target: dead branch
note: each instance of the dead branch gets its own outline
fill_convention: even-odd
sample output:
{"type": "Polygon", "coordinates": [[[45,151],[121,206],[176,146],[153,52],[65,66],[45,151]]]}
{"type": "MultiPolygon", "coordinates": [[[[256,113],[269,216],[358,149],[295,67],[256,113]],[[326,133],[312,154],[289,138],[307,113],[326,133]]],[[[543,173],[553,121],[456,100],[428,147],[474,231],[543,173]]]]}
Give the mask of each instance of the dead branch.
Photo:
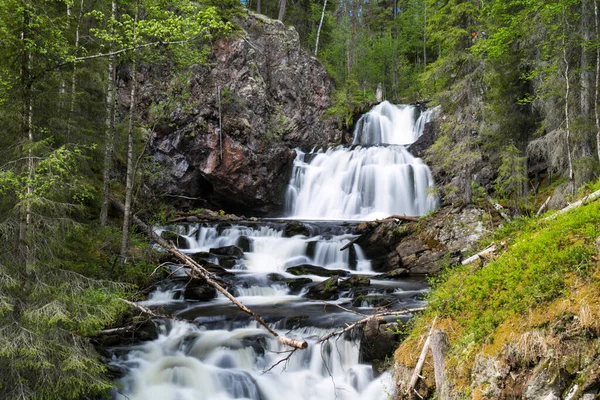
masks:
{"type": "Polygon", "coordinates": [[[416,385],[420,376],[421,370],[422,370],[429,346],[431,337],[435,327],[435,323],[437,319],[437,315],[433,321],[431,327],[424,344],[419,358],[416,365],[407,389],[407,394],[410,394],[415,391],[416,385]]]}
{"type": "Polygon", "coordinates": [[[338,336],[355,328],[360,325],[363,325],[373,319],[382,318],[385,316],[396,316],[408,314],[425,310],[425,307],[416,308],[398,311],[387,312],[379,313],[366,317],[353,323],[349,324],[344,328],[340,330],[332,332],[318,339],[316,343],[322,343],[326,341],[335,336],[338,336]]]}
{"type": "Polygon", "coordinates": [[[359,240],[361,236],[359,236],[353,239],[342,247],[341,246],[340,251],[343,251],[349,248],[353,245],[359,240]]]}
{"type": "Polygon", "coordinates": [[[546,221],[555,219],[556,217],[580,206],[585,205],[600,198],[600,190],[586,196],[579,200],[575,202],[570,204],[564,208],[549,216],[542,220],[546,221]]]}
{"type": "Polygon", "coordinates": [[[462,261],[462,265],[468,265],[472,263],[481,259],[486,259],[496,252],[497,248],[495,243],[493,243],[485,249],[474,255],[462,261]]]}
{"type": "Polygon", "coordinates": [[[549,196],[547,199],[541,206],[537,212],[536,215],[537,216],[541,215],[542,213],[546,208],[548,204],[552,197],[553,196],[549,196]]]}
{"type": "MultiPolygon", "coordinates": [[[[282,336],[269,327],[267,323],[254,312],[244,305],[219,284],[215,280],[215,276],[191,258],[178,250],[173,244],[168,242],[154,232],[154,230],[134,215],[132,219],[135,224],[154,241],[178,259],[185,265],[191,269],[193,273],[204,279],[206,283],[213,287],[227,298],[241,310],[252,317],[270,333],[274,336],[279,338],[280,342],[292,347],[304,349],[308,347],[308,343],[304,340],[300,341],[282,336]]],[[[125,208],[123,204],[116,200],[111,198],[111,204],[122,213],[125,208]]]]}
{"type": "Polygon", "coordinates": [[[155,313],[151,310],[148,308],[138,304],[122,298],[118,300],[120,300],[123,302],[145,314],[153,318],[160,318],[161,316],[155,313]]]}
{"type": "Polygon", "coordinates": [[[265,374],[269,372],[282,363],[287,363],[292,356],[299,348],[294,348],[293,350],[289,351],[289,354],[285,357],[283,358],[266,370],[265,370],[261,373],[265,374]]]}

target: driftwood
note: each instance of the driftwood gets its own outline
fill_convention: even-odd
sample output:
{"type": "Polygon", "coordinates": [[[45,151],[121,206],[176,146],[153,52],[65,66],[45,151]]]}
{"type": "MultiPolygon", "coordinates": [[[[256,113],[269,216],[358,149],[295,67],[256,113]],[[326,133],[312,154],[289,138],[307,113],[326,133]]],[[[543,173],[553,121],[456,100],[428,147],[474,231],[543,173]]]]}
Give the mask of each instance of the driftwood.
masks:
{"type": "Polygon", "coordinates": [[[556,217],[580,206],[585,205],[591,202],[600,198],[600,190],[593,193],[584,197],[578,201],[570,204],[564,208],[549,216],[544,219],[544,221],[555,219],[556,217]]]}
{"type": "Polygon", "coordinates": [[[536,216],[538,216],[542,214],[542,213],[546,208],[552,197],[553,196],[549,196],[547,199],[541,206],[538,210],[536,214],[536,216]]]}
{"type": "Polygon", "coordinates": [[[130,301],[122,298],[120,300],[125,303],[132,307],[149,316],[154,318],[161,317],[148,308],[130,301]]]}
{"type": "Polygon", "coordinates": [[[316,343],[322,343],[326,341],[335,336],[338,336],[355,328],[360,325],[363,325],[372,320],[382,318],[386,316],[396,316],[408,314],[425,310],[422,306],[421,308],[416,308],[398,311],[386,312],[378,313],[364,318],[353,323],[349,324],[344,328],[340,330],[330,333],[318,339],[316,343]]]}
{"type": "Polygon", "coordinates": [[[385,221],[397,220],[411,222],[418,222],[420,218],[416,217],[403,215],[392,215],[380,221],[384,222],[385,221]]]}
{"type": "Polygon", "coordinates": [[[359,240],[361,236],[359,236],[353,239],[345,245],[339,249],[341,250],[339,251],[343,251],[349,248],[353,245],[359,240]]]}
{"type": "Polygon", "coordinates": [[[496,252],[497,249],[496,244],[493,243],[485,249],[474,255],[462,261],[462,265],[468,265],[481,259],[486,259],[496,252]]]}
{"type": "Polygon", "coordinates": [[[434,330],[437,316],[433,320],[431,328],[428,334],[422,349],[421,353],[414,370],[410,380],[409,385],[406,391],[410,398],[414,397],[412,396],[413,392],[416,392],[415,388],[421,373],[425,360],[430,344],[431,337],[434,330]]]}
{"type": "MultiPolygon", "coordinates": [[[[272,329],[254,312],[244,305],[220,285],[215,280],[215,276],[195,261],[177,249],[172,243],[168,242],[154,232],[154,230],[134,215],[132,219],[135,224],[158,244],[173,255],[185,265],[190,268],[192,272],[205,280],[210,285],[226,297],[241,310],[252,317],[270,333],[274,336],[278,338],[281,343],[296,348],[304,349],[308,347],[308,343],[303,340],[297,340],[280,335],[272,329]]],[[[112,198],[111,203],[114,207],[122,212],[124,211],[124,205],[112,198]]]]}
{"type": "Polygon", "coordinates": [[[445,371],[445,356],[449,346],[447,335],[443,330],[436,329],[431,337],[430,346],[433,359],[436,390],[437,398],[440,400],[447,400],[449,397],[449,387],[445,371]]]}

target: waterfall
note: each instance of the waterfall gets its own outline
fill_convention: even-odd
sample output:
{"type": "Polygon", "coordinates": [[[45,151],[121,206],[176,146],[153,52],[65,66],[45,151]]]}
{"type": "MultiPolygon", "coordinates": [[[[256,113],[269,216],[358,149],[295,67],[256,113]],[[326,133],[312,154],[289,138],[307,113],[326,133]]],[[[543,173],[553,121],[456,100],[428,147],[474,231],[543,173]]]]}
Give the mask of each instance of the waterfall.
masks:
{"type": "Polygon", "coordinates": [[[428,110],[416,116],[418,108],[407,105],[395,106],[386,101],[378,105],[358,120],[354,135],[354,148],[341,146],[308,154],[298,150],[291,179],[286,194],[286,206],[290,217],[294,219],[333,220],[369,220],[386,217],[394,214],[414,216],[423,215],[437,206],[437,199],[429,192],[434,184],[429,168],[419,159],[412,156],[405,147],[418,139],[423,132],[424,126],[432,117],[434,110],[428,110]]]}

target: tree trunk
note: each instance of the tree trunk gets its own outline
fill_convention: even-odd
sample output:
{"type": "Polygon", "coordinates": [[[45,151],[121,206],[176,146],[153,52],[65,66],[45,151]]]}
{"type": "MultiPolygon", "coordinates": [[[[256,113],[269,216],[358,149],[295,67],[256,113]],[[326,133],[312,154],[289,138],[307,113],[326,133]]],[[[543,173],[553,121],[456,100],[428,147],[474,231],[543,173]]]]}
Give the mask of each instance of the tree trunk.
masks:
{"type": "MultiPolygon", "coordinates": [[[[596,135],[596,139],[598,158],[600,163],[600,120],[598,110],[599,87],[600,83],[600,48],[598,45],[596,48],[596,68],[595,87],[594,110],[595,108],[596,135]]],[[[600,42],[600,31],[599,26],[598,7],[597,2],[598,1],[594,0],[595,29],[596,31],[596,40],[600,42]]]]}
{"type": "Polygon", "coordinates": [[[574,181],[574,176],[573,163],[571,151],[571,140],[569,108],[570,85],[569,78],[569,68],[570,66],[567,55],[567,47],[565,38],[567,33],[566,28],[566,21],[565,12],[563,9],[563,35],[562,39],[563,55],[563,60],[565,64],[564,76],[566,85],[565,97],[565,104],[564,108],[565,116],[566,132],[567,156],[569,172],[569,180],[574,181]]]}
{"type": "Polygon", "coordinates": [[[256,12],[258,13],[262,13],[262,7],[261,0],[257,0],[256,12]]]}
{"type": "MultiPolygon", "coordinates": [[[[115,108],[115,99],[116,85],[115,68],[116,56],[112,55],[109,58],[107,84],[106,107],[105,147],[104,151],[103,180],[103,201],[100,216],[100,222],[102,226],[106,226],[107,222],[110,190],[110,172],[112,165],[112,156],[114,149],[115,108]]],[[[117,6],[116,0],[112,0],[112,19],[116,20],[117,6]]]]}
{"type": "Polygon", "coordinates": [[[427,62],[426,45],[426,41],[427,37],[426,33],[427,21],[427,3],[426,5],[427,0],[423,0],[424,6],[424,17],[423,38],[423,44],[424,70],[426,73],[427,69],[427,62]]]}
{"type": "Polygon", "coordinates": [[[316,39],[315,50],[315,58],[318,54],[318,51],[320,35],[323,22],[326,9],[327,5],[327,0],[325,0],[319,25],[318,28],[316,39]]]}
{"type": "Polygon", "coordinates": [[[589,69],[589,64],[587,52],[587,46],[591,38],[588,0],[582,0],[581,7],[580,29],[582,37],[580,67],[580,82],[581,88],[580,99],[581,115],[585,122],[590,119],[591,78],[591,72],[589,69]]]}
{"type": "MultiPolygon", "coordinates": [[[[134,165],[134,154],[133,144],[136,97],[137,63],[134,57],[131,68],[131,80],[130,101],[129,116],[128,135],[127,158],[126,187],[126,191],[124,215],[121,244],[121,262],[126,262],[128,246],[129,227],[131,219],[133,190],[135,174],[134,165]]],[[[136,37],[136,28],[138,17],[138,6],[136,5],[133,36],[134,42],[136,37]]]]}
{"type": "Polygon", "coordinates": [[[280,7],[278,16],[278,20],[279,20],[283,22],[285,14],[286,8],[286,0],[280,0],[280,7]]]}
{"type": "MultiPolygon", "coordinates": [[[[76,89],[76,80],[77,64],[73,62],[73,68],[71,76],[71,86],[70,101],[69,114],[67,128],[67,136],[69,137],[71,132],[71,128],[72,120],[74,113],[75,109],[76,89]]],[[[80,32],[81,22],[83,18],[84,2],[86,0],[81,0],[79,13],[76,27],[74,47],[75,47],[75,54],[77,54],[80,42],[80,32]]]]}
{"type": "Polygon", "coordinates": [[[430,345],[433,358],[437,400],[445,400],[449,399],[449,387],[445,371],[445,358],[449,345],[447,336],[443,330],[435,330],[431,338],[430,345]]]}

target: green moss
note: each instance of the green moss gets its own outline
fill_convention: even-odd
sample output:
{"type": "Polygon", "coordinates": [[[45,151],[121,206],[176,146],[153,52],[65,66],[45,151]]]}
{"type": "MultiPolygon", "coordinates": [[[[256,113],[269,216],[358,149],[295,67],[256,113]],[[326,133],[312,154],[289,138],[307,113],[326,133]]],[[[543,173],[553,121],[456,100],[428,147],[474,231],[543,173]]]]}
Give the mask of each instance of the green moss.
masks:
{"type": "MultiPolygon", "coordinates": [[[[499,230],[493,236],[493,241],[507,243],[496,258],[481,268],[475,265],[461,266],[446,270],[433,281],[434,288],[430,294],[428,310],[417,322],[410,336],[419,337],[435,315],[439,320],[452,321],[452,356],[456,364],[471,365],[474,356],[485,346],[493,344],[494,336],[502,324],[505,331],[515,331],[507,327],[523,320],[537,311],[558,310],[557,301],[572,295],[574,278],[579,282],[592,282],[597,266],[596,262],[597,252],[594,243],[600,235],[600,202],[596,201],[550,220],[531,218],[518,219],[499,230]]],[[[553,333],[558,334],[572,323],[573,314],[565,311],[545,318],[539,317],[540,321],[553,321],[553,333]]],[[[498,341],[498,346],[506,342],[506,338],[498,341]]]]}

